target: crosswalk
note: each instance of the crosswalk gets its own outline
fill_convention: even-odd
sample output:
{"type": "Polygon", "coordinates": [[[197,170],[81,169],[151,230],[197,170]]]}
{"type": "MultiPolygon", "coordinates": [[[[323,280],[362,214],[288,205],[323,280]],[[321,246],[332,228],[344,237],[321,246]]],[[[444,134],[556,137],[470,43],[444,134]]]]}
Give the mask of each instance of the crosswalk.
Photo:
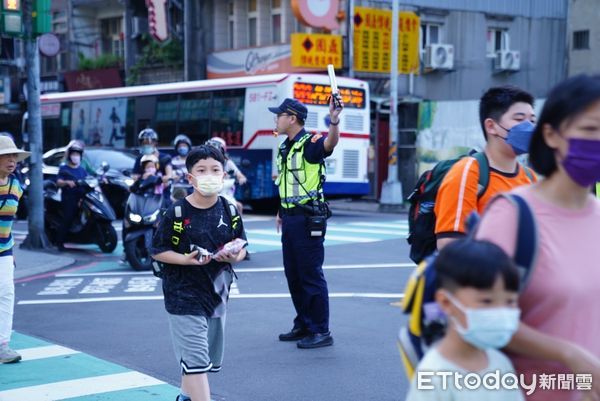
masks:
{"type": "MultiPolygon", "coordinates": [[[[328,223],[327,232],[325,239],[325,246],[330,246],[355,243],[364,243],[406,238],[408,234],[408,222],[405,220],[390,220],[385,222],[368,222],[362,221],[343,223],[328,223]]],[[[281,234],[277,233],[275,228],[261,229],[246,228],[246,232],[251,252],[261,252],[272,251],[281,249],[281,234]]]]}
{"type": "Polygon", "coordinates": [[[74,350],[15,332],[10,345],[22,355],[23,359],[20,363],[0,365],[0,401],[56,401],[60,400],[77,401],[126,401],[134,400],[145,401],[174,399],[178,393],[178,389],[155,378],[74,350]]]}
{"type": "MultiPolygon", "coordinates": [[[[408,234],[408,223],[406,219],[400,219],[381,222],[359,221],[343,223],[328,222],[325,246],[331,246],[355,243],[365,243],[396,239],[405,239],[408,234]]],[[[269,217],[255,216],[248,216],[244,221],[246,228],[246,232],[250,246],[249,250],[254,253],[281,250],[281,234],[276,232],[274,224],[267,228],[257,229],[253,228],[248,223],[269,221],[274,219],[269,217]]],[[[101,253],[95,244],[80,245],[76,244],[69,244],[69,248],[84,249],[99,257],[108,256],[101,253]]],[[[120,235],[121,225],[115,224],[119,237],[119,243],[111,255],[121,255],[123,251],[120,235]]],[[[13,231],[16,241],[22,241],[26,236],[26,231],[13,231]]]]}

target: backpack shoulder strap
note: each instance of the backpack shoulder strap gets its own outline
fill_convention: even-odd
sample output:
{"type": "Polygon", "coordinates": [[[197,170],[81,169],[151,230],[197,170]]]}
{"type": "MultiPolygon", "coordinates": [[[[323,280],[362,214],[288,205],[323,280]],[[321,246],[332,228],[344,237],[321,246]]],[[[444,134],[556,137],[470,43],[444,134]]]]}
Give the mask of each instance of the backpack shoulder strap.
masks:
{"type": "Polygon", "coordinates": [[[235,205],[226,198],[220,195],[219,196],[228,219],[230,223],[232,238],[235,238],[236,231],[238,226],[241,219],[238,212],[236,204],[235,205]]]}
{"type": "Polygon", "coordinates": [[[470,155],[477,160],[479,166],[478,191],[478,198],[481,198],[486,191],[489,185],[490,172],[489,163],[487,157],[484,152],[478,152],[470,155]]]}
{"type": "Polygon", "coordinates": [[[519,270],[521,282],[521,292],[526,287],[532,274],[537,259],[539,248],[539,242],[537,226],[533,212],[525,199],[519,195],[508,193],[497,195],[496,199],[502,198],[509,201],[517,209],[517,230],[514,260],[519,270]]]}
{"type": "Polygon", "coordinates": [[[520,164],[528,178],[530,182],[530,183],[534,183],[536,181],[534,172],[528,167],[521,164],[520,164]]]}

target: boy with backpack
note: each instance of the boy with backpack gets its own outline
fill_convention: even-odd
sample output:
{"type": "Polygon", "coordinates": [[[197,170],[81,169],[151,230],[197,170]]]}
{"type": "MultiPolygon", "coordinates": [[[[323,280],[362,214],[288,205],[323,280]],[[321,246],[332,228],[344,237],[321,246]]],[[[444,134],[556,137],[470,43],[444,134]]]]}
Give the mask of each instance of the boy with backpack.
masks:
{"type": "Polygon", "coordinates": [[[449,318],[449,325],[443,338],[427,352],[419,364],[408,393],[407,401],[435,400],[476,401],[524,401],[523,394],[516,384],[506,389],[506,374],[514,374],[514,369],[509,359],[498,350],[506,345],[518,328],[520,313],[517,304],[519,285],[519,273],[514,263],[498,246],[486,241],[476,241],[470,238],[457,240],[440,251],[434,262],[437,279],[437,290],[435,296],[438,305],[449,318]]]}
{"type": "Polygon", "coordinates": [[[162,263],[160,270],[154,272],[162,278],[165,307],[168,313],[173,346],[178,361],[182,368],[181,394],[177,397],[177,401],[210,401],[210,391],[206,373],[220,371],[224,348],[224,328],[227,302],[234,275],[232,265],[242,260],[247,252],[243,247],[246,238],[242,222],[234,205],[218,195],[222,188],[225,175],[223,155],[216,149],[209,146],[199,146],[189,153],[186,160],[187,178],[194,188],[194,192],[170,206],[163,216],[153,242],[152,253],[155,260],[162,263]]]}
{"type": "Polygon", "coordinates": [[[490,200],[498,193],[506,192],[516,187],[536,182],[536,177],[532,170],[517,161],[517,156],[528,153],[529,143],[534,129],[535,115],[533,108],[534,102],[532,95],[514,86],[491,87],[480,99],[479,114],[480,122],[486,142],[484,152],[453,160],[441,161],[434,169],[423,174],[409,199],[412,204],[409,217],[411,253],[411,259],[418,263],[430,254],[457,238],[464,236],[466,219],[474,211],[481,214],[490,200]]]}

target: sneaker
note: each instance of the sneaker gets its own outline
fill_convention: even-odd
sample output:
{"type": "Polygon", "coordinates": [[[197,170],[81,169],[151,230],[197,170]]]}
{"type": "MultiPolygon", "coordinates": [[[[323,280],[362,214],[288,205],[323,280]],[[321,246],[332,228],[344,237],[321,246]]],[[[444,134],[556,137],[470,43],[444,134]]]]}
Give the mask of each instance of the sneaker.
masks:
{"type": "Polygon", "coordinates": [[[16,352],[10,348],[9,348],[8,344],[5,344],[0,346],[0,363],[6,364],[9,363],[14,363],[19,361],[22,359],[21,355],[16,352]]]}
{"type": "Polygon", "coordinates": [[[297,342],[297,347],[303,349],[308,349],[324,347],[333,345],[333,338],[330,332],[325,333],[315,333],[308,336],[297,342]]]}

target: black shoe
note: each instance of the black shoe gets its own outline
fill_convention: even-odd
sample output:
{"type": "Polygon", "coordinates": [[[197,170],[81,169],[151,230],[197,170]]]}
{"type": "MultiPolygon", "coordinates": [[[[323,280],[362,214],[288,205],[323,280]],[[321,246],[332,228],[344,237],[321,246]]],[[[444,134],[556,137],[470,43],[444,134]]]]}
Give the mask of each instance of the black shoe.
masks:
{"type": "Polygon", "coordinates": [[[310,335],[310,333],[307,329],[293,328],[290,332],[284,333],[279,335],[279,340],[282,341],[297,341],[302,339],[309,335],[310,335]]]}
{"type": "Polygon", "coordinates": [[[333,345],[333,338],[330,332],[325,333],[317,333],[308,335],[297,343],[297,347],[303,349],[307,349],[323,347],[329,346],[333,345]]]}

